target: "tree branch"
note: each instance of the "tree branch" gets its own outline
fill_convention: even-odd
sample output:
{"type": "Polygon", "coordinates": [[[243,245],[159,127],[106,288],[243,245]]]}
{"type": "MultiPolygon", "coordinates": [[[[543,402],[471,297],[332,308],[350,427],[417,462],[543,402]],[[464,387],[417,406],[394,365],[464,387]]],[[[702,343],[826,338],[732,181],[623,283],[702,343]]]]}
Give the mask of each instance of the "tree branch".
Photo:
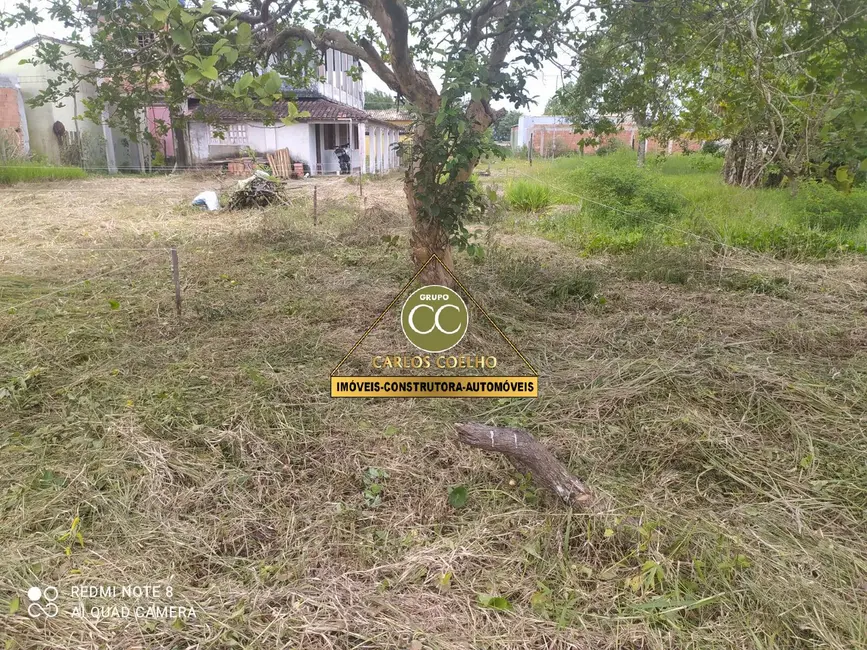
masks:
{"type": "Polygon", "coordinates": [[[476,423],[455,424],[459,442],[487,451],[503,453],[521,473],[529,472],[544,487],[553,492],[568,505],[584,509],[588,509],[596,504],[596,498],[586,484],[571,473],[553,454],[526,431],[519,429],[488,426],[476,423]]]}

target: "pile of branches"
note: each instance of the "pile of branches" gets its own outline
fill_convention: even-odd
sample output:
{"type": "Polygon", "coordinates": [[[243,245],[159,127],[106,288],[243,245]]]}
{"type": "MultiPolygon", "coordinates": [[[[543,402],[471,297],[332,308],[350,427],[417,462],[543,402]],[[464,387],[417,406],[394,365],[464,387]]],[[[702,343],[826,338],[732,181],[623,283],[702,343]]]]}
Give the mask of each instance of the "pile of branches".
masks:
{"type": "Polygon", "coordinates": [[[288,198],[281,182],[277,179],[256,175],[240,183],[238,188],[232,194],[227,204],[228,209],[233,210],[247,209],[256,207],[263,208],[277,203],[288,204],[288,198]]]}

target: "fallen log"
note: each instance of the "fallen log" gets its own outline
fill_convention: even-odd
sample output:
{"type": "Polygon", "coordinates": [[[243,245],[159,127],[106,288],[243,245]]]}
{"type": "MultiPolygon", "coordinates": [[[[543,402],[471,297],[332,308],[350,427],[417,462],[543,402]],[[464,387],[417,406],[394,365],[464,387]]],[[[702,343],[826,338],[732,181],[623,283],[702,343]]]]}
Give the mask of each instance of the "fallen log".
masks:
{"type": "Polygon", "coordinates": [[[587,485],[569,472],[565,465],[529,433],[521,429],[494,427],[476,423],[455,424],[459,442],[487,451],[501,453],[522,473],[530,472],[536,481],[544,487],[558,495],[568,505],[587,510],[595,504],[596,499],[587,485]]]}

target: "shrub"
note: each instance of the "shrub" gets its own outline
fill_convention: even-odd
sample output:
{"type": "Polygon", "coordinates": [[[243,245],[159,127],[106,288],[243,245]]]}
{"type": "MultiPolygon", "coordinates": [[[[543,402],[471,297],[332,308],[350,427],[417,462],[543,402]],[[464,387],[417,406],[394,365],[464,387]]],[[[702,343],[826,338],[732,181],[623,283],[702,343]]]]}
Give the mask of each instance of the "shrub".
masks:
{"type": "Polygon", "coordinates": [[[530,181],[522,180],[517,180],[509,183],[506,189],[505,196],[511,207],[520,211],[527,212],[538,212],[549,206],[551,202],[551,192],[548,186],[530,181]]]}
{"type": "Polygon", "coordinates": [[[856,229],[867,217],[867,191],[858,189],[847,194],[837,190],[827,182],[807,181],[800,186],[798,195],[793,199],[795,223],[825,231],[856,229]]]}
{"type": "Polygon", "coordinates": [[[600,156],[606,156],[619,151],[625,148],[625,145],[622,141],[615,137],[609,137],[603,141],[603,143],[595,149],[595,155],[600,156]]]}
{"type": "Polygon", "coordinates": [[[701,149],[701,153],[713,156],[722,157],[725,153],[725,146],[719,141],[708,140],[703,143],[701,149]]]}
{"type": "Polygon", "coordinates": [[[666,222],[681,212],[685,202],[677,193],[668,187],[655,174],[636,168],[633,156],[616,155],[601,159],[588,160],[588,163],[574,172],[573,180],[579,191],[597,203],[587,202],[585,208],[594,220],[618,228],[646,227],[659,222],[666,222]]]}
{"type": "Polygon", "coordinates": [[[82,179],[87,176],[82,169],[75,167],[51,166],[29,161],[15,161],[6,166],[0,166],[0,184],[9,184],[20,182],[51,180],[82,179]]]}

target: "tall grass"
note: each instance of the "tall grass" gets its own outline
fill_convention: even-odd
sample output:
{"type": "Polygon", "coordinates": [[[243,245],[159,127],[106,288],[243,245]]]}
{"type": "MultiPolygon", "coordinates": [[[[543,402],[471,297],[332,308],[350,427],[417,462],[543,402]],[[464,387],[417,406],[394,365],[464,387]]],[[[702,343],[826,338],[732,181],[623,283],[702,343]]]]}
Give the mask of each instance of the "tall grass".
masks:
{"type": "Polygon", "coordinates": [[[15,160],[0,166],[0,184],[11,184],[21,182],[28,182],[50,180],[58,180],[81,179],[86,177],[85,171],[77,167],[54,166],[28,161],[15,160]]]}
{"type": "Polygon", "coordinates": [[[515,209],[524,212],[538,212],[548,207],[551,203],[551,190],[547,185],[527,180],[518,180],[512,182],[507,186],[505,196],[510,205],[515,209]]]}
{"type": "Polygon", "coordinates": [[[551,203],[577,206],[573,211],[561,211],[533,225],[549,237],[580,248],[586,253],[628,251],[649,240],[668,245],[714,242],[763,252],[778,257],[801,259],[824,258],[850,251],[867,252],[867,190],[857,189],[847,196],[826,184],[802,183],[799,194],[793,196],[789,189],[747,189],[726,185],[721,176],[722,158],[700,154],[649,158],[645,169],[637,169],[634,153],[626,149],[605,157],[587,156],[535,162],[533,166],[512,164],[515,173],[529,176],[535,184],[546,183],[551,190],[551,203]]]}

